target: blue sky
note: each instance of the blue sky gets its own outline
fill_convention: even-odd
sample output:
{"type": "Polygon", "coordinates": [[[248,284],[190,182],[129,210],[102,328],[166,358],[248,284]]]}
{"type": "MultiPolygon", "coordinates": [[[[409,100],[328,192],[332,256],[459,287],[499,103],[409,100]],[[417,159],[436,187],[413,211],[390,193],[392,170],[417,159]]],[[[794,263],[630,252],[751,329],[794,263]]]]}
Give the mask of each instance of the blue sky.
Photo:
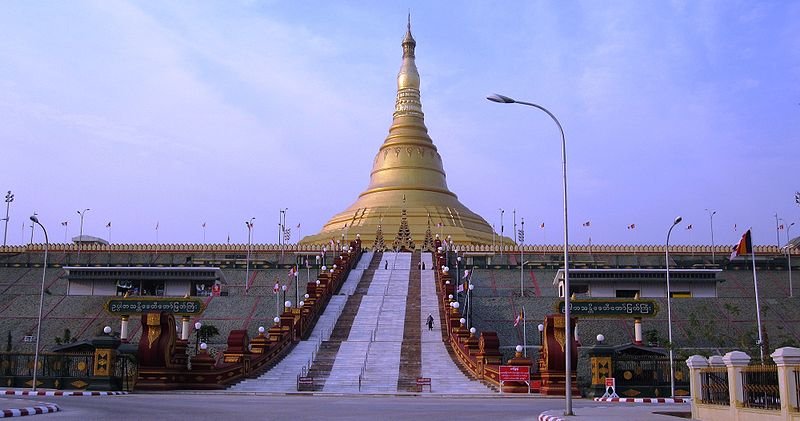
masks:
{"type": "Polygon", "coordinates": [[[78,235],[78,209],[87,208],[84,233],[108,238],[106,223],[112,221],[112,242],[156,242],[156,223],[160,243],[201,243],[205,221],[207,242],[247,242],[245,220],[255,216],[255,242],[276,242],[279,208],[288,208],[287,223],[305,235],[319,230],[329,217],[347,207],[367,185],[372,161],[390,126],[407,12],[411,8],[426,125],[443,158],[449,186],[464,203],[499,228],[499,208],[505,209],[505,233],[510,233],[512,209],[526,220],[526,243],[560,243],[562,226],[560,139],[557,128],[545,114],[523,106],[490,103],[484,97],[495,92],[546,106],[561,120],[567,135],[571,239],[575,243],[612,244],[662,244],[674,217],[682,214],[685,223],[673,235],[672,243],[710,244],[708,208],[713,209],[716,244],[732,244],[752,225],[755,244],[776,244],[775,212],[800,235],[800,208],[795,203],[800,126],[800,2],[705,1],[347,2],[228,1],[224,2],[5,2],[0,20],[0,191],[14,191],[8,237],[11,244],[27,243],[31,232],[21,226],[35,210],[55,241],[63,241],[65,220],[69,236],[78,235]]]}

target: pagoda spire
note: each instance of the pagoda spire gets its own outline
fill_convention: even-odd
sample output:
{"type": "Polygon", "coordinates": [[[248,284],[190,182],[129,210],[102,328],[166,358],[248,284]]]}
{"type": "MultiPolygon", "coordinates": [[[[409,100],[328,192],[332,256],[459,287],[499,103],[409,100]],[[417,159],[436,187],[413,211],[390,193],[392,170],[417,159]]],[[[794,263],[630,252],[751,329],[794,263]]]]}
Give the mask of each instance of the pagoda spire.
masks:
{"type": "Polygon", "coordinates": [[[355,202],[343,211],[333,216],[325,225],[320,233],[304,238],[301,242],[305,244],[323,244],[327,235],[348,221],[350,231],[372,236],[375,232],[375,243],[399,249],[413,250],[414,246],[413,237],[420,238],[430,230],[430,220],[448,221],[444,231],[458,242],[465,244],[492,244],[495,234],[491,226],[479,215],[467,208],[449,188],[442,158],[426,127],[420,92],[420,75],[415,61],[417,44],[412,34],[409,11],[406,31],[402,40],[402,62],[396,79],[397,87],[396,100],[388,135],[380,146],[373,161],[368,185],[358,196],[355,202]],[[395,244],[385,244],[382,236],[396,231],[395,244]]]}

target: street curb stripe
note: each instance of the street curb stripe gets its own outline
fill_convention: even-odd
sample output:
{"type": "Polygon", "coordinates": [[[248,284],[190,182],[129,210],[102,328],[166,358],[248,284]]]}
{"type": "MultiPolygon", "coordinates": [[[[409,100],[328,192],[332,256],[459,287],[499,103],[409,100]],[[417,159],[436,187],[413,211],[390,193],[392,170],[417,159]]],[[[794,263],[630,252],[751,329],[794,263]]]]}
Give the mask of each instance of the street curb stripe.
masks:
{"type": "Polygon", "coordinates": [[[594,398],[593,400],[596,402],[606,402],[629,403],[639,403],[662,404],[674,404],[689,403],[691,400],[684,398],[594,398]]]}
{"type": "Polygon", "coordinates": [[[42,391],[20,390],[7,390],[3,391],[0,391],[0,395],[27,396],[106,396],[127,395],[129,392],[113,391],[42,391]]]}
{"type": "Polygon", "coordinates": [[[2,415],[0,418],[11,417],[16,417],[33,415],[57,412],[61,409],[56,404],[46,403],[39,403],[39,405],[37,406],[21,408],[5,409],[2,410],[2,415]]]}
{"type": "Polygon", "coordinates": [[[538,416],[538,421],[564,421],[563,419],[557,416],[553,415],[547,415],[543,413],[538,416]]]}

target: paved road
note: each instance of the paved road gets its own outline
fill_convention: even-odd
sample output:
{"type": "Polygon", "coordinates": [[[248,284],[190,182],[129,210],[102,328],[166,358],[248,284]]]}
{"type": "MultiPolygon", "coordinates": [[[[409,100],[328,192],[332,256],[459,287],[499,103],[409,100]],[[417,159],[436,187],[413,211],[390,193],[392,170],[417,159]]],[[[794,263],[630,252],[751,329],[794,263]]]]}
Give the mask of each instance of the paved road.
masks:
{"type": "MultiPolygon", "coordinates": [[[[162,420],[216,420],[238,418],[293,420],[405,420],[412,419],[428,421],[441,420],[535,420],[543,411],[565,407],[563,399],[513,397],[369,396],[256,395],[246,394],[166,393],[162,394],[134,394],[122,396],[96,397],[24,397],[12,398],[55,403],[60,406],[61,412],[37,416],[34,420],[97,420],[102,419],[125,420],[157,419],[162,420]]],[[[688,405],[661,405],[657,406],[629,406],[631,415],[624,418],[631,421],[655,419],[649,415],[651,411],[689,411],[688,405]]],[[[602,413],[604,404],[586,400],[574,400],[574,408],[591,407],[602,413]]]]}

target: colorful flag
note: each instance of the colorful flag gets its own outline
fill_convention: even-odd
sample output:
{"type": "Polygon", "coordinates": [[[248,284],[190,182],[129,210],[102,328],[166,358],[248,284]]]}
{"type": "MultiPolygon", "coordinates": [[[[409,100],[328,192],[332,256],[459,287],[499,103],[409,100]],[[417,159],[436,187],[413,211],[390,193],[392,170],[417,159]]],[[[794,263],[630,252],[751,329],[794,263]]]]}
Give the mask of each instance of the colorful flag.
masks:
{"type": "Polygon", "coordinates": [[[206,224],[205,221],[202,225],[203,228],[206,228],[206,224]]]}
{"type": "Polygon", "coordinates": [[[111,228],[111,222],[109,221],[106,225],[107,228],[111,228]]]}
{"type": "Polygon", "coordinates": [[[780,224],[778,228],[779,230],[783,230],[784,228],[784,224],[780,224]]]}
{"type": "Polygon", "coordinates": [[[298,272],[296,266],[292,266],[289,271],[288,275],[291,277],[296,277],[298,276],[298,272]]]}
{"type": "Polygon", "coordinates": [[[689,224],[686,228],[687,230],[691,230],[693,229],[693,225],[691,224],[689,224]]]}
{"type": "Polygon", "coordinates": [[[736,233],[737,230],[737,224],[734,224],[733,228],[736,233]]]}
{"type": "Polygon", "coordinates": [[[590,227],[591,223],[592,222],[588,221],[582,224],[585,227],[590,227]]]}
{"type": "Polygon", "coordinates": [[[155,228],[157,231],[159,228],[159,222],[157,222],[155,228]]]}
{"type": "Polygon", "coordinates": [[[731,260],[739,256],[746,254],[752,253],[752,248],[751,233],[749,228],[742,237],[739,243],[733,247],[732,253],[730,257],[731,260]]]}
{"type": "Polygon", "coordinates": [[[301,225],[299,222],[297,225],[297,229],[299,230],[301,226],[301,225]]]}
{"type": "Polygon", "coordinates": [[[524,315],[522,311],[520,311],[514,321],[514,327],[518,326],[523,319],[524,319],[524,315]]]}
{"type": "Polygon", "coordinates": [[[280,286],[277,280],[273,288],[273,291],[276,295],[279,292],[280,288],[280,286]]]}
{"type": "Polygon", "coordinates": [[[62,227],[63,226],[67,226],[68,225],[68,221],[63,221],[65,222],[61,222],[62,227]]]}
{"type": "Polygon", "coordinates": [[[545,228],[545,224],[543,221],[540,226],[540,228],[544,229],[545,228]]]}
{"type": "Polygon", "coordinates": [[[635,224],[631,224],[627,226],[627,229],[635,229],[635,224]]]}
{"type": "Polygon", "coordinates": [[[458,285],[457,289],[457,293],[463,293],[464,291],[464,284],[462,283],[458,285]]]}

